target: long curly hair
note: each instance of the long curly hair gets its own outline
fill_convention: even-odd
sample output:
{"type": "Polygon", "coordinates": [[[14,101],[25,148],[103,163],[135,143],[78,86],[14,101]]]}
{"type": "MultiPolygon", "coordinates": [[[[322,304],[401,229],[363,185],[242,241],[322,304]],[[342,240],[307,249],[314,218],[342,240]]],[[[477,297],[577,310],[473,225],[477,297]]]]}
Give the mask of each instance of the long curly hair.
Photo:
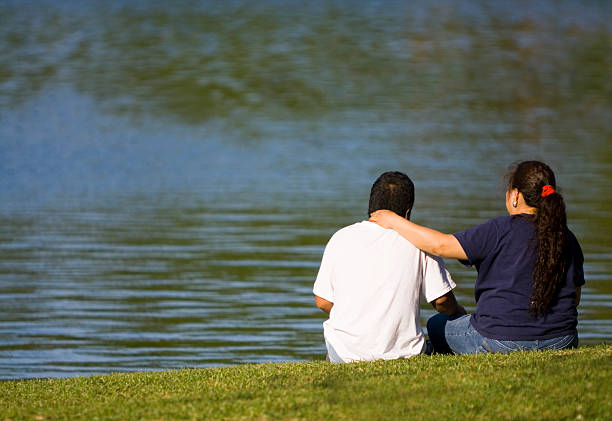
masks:
{"type": "Polygon", "coordinates": [[[557,190],[554,173],[548,165],[538,161],[523,161],[510,168],[508,190],[517,189],[522,194],[527,205],[537,209],[533,220],[536,228],[535,244],[537,249],[537,259],[533,273],[533,283],[530,301],[530,313],[537,317],[541,316],[547,313],[565,277],[565,251],[568,235],[565,203],[563,197],[557,190]],[[550,188],[544,186],[552,186],[555,192],[549,193],[550,188]]]}

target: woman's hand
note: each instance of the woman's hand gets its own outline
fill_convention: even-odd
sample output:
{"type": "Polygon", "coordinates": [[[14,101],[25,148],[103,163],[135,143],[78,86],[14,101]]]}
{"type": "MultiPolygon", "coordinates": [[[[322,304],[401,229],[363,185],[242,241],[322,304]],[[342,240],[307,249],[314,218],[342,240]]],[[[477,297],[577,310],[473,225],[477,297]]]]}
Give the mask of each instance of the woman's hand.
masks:
{"type": "Polygon", "coordinates": [[[397,223],[405,219],[393,212],[388,210],[377,210],[370,215],[369,221],[376,223],[384,228],[393,229],[397,227],[397,223]]]}

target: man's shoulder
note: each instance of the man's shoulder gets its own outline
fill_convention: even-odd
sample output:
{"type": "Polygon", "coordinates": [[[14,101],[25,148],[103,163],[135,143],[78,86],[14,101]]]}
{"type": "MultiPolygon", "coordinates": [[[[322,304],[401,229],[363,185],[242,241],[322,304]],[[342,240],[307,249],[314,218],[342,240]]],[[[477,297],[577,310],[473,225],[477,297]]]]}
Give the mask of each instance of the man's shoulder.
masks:
{"type": "Polygon", "coordinates": [[[335,232],[332,237],[355,236],[374,236],[386,234],[393,236],[399,234],[393,230],[384,228],[377,224],[366,220],[360,221],[344,227],[335,232]]]}
{"type": "Polygon", "coordinates": [[[375,223],[367,221],[360,221],[342,228],[335,232],[330,240],[330,243],[354,244],[362,242],[369,245],[373,244],[372,240],[377,240],[379,246],[386,243],[395,248],[404,249],[418,250],[415,246],[395,231],[391,229],[386,229],[375,223]]]}
{"type": "Polygon", "coordinates": [[[357,222],[339,229],[332,235],[329,241],[330,243],[342,241],[346,239],[358,237],[361,233],[365,232],[365,228],[363,224],[368,221],[360,221],[362,222],[357,222]]]}
{"type": "Polygon", "coordinates": [[[374,224],[368,221],[360,221],[354,223],[350,225],[345,226],[341,228],[334,233],[334,236],[339,235],[351,234],[352,233],[366,230],[369,226],[374,225],[374,224]]]}

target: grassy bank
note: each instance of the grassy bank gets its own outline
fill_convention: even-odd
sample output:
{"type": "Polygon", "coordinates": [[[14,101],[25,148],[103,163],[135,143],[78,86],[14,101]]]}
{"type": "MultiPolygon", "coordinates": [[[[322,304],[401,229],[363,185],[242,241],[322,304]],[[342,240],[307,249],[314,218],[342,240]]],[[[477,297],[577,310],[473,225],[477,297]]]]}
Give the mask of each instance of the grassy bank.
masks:
{"type": "Polygon", "coordinates": [[[362,420],[438,419],[589,420],[612,419],[610,398],[612,346],[601,345],[568,351],[519,353],[508,355],[452,356],[418,357],[408,360],[335,365],[323,362],[247,365],[209,369],[197,369],[48,380],[0,381],[0,420],[46,420],[145,419],[149,420],[192,419],[305,419],[314,420],[333,419],[362,420]]]}

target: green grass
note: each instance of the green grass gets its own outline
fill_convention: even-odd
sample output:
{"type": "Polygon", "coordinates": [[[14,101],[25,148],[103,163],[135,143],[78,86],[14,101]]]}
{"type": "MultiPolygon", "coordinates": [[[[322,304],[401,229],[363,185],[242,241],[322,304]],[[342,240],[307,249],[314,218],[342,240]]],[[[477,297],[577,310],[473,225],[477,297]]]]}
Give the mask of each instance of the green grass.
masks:
{"type": "Polygon", "coordinates": [[[322,362],[245,365],[208,369],[193,369],[61,379],[9,381],[0,382],[0,420],[50,420],[143,419],[148,420],[195,419],[270,420],[274,419],[341,420],[399,420],[408,419],[489,420],[493,419],[532,420],[612,420],[610,391],[612,346],[600,345],[574,350],[464,356],[420,356],[412,359],[336,365],[322,362]]]}

